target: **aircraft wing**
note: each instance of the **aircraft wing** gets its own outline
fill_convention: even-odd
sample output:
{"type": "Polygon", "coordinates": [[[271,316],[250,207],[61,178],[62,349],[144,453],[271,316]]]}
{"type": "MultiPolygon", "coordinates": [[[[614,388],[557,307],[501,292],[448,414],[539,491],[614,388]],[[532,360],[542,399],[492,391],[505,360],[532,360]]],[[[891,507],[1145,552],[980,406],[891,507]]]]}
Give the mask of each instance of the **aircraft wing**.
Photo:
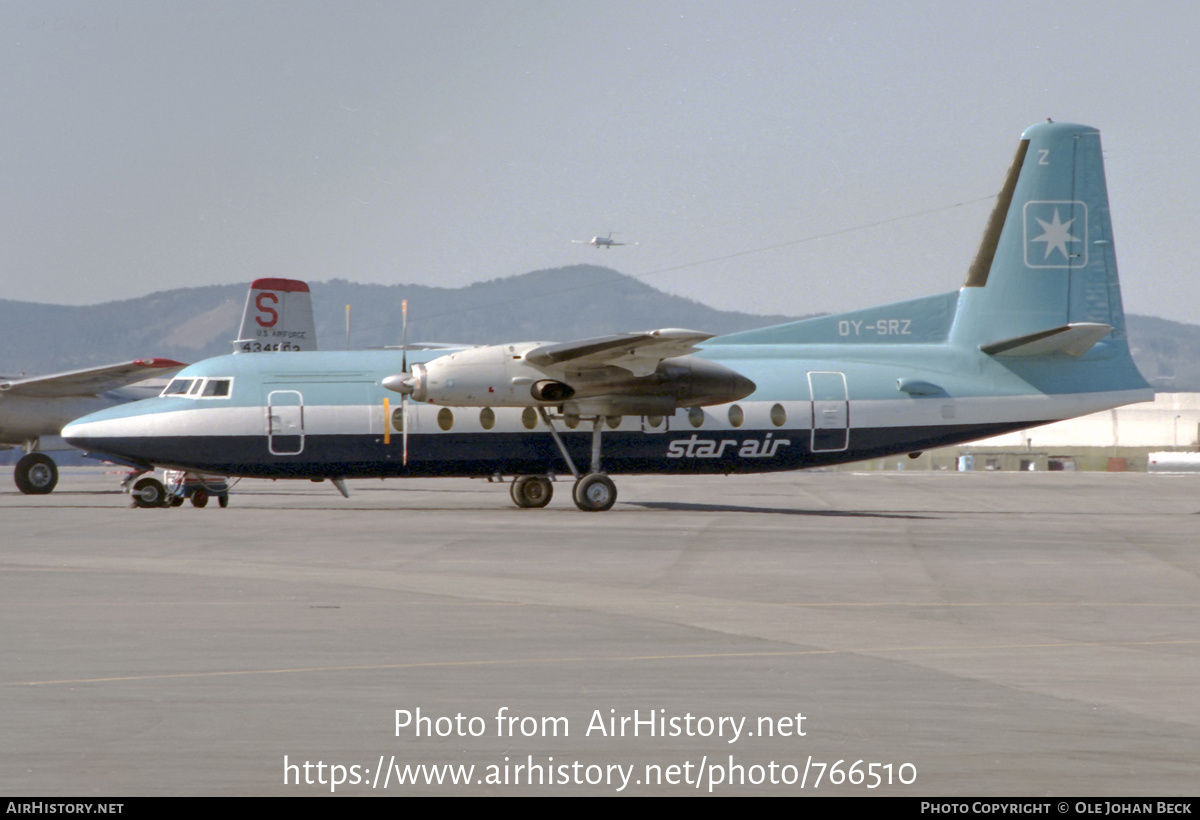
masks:
{"type": "Polygon", "coordinates": [[[5,379],[0,382],[0,395],[9,394],[42,398],[54,398],[92,396],[152,378],[172,375],[188,365],[168,359],[151,358],[62,373],[40,376],[5,379]]]}
{"type": "Polygon", "coordinates": [[[697,344],[710,338],[714,335],[685,329],[669,328],[641,332],[620,334],[570,342],[549,344],[532,349],[525,354],[525,361],[539,368],[569,367],[579,369],[617,367],[627,370],[635,376],[644,376],[652,374],[663,359],[686,355],[698,351],[697,344]]]}

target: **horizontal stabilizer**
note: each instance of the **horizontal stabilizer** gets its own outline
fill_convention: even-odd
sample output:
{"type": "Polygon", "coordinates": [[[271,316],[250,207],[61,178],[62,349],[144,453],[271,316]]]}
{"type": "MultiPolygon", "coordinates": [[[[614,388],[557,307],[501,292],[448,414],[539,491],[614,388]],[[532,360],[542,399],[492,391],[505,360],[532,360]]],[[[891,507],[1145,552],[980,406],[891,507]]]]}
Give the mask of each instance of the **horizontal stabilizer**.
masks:
{"type": "Polygon", "coordinates": [[[1077,357],[1082,355],[1113,330],[1112,326],[1100,323],[1081,323],[1070,324],[1047,330],[1020,336],[980,346],[980,350],[988,355],[1008,357],[1024,357],[1063,354],[1077,357]]]}

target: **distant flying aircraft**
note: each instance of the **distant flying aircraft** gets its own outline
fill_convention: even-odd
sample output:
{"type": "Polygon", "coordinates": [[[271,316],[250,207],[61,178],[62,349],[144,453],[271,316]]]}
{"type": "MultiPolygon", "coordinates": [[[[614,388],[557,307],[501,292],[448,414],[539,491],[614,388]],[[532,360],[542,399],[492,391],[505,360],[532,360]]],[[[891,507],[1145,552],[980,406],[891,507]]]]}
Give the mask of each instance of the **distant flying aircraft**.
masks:
{"type": "MultiPolygon", "coordinates": [[[[63,430],[69,444],[151,470],[154,466],[211,475],[332,480],[343,492],[345,478],[424,476],[515,477],[509,490],[518,507],[543,507],[551,500],[555,475],[574,475],[573,502],[584,511],[609,510],[617,498],[611,474],[722,474],[778,471],[834,464],[952,445],[1153,398],[1153,393],[1130,357],[1120,296],[1099,133],[1087,126],[1045,122],[1026,129],[962,289],[949,293],[712,338],[693,331],[666,329],[558,343],[519,342],[456,351],[301,353],[284,356],[225,356],[194,364],[176,376],[189,390],[91,414],[63,430]],[[221,395],[206,398],[211,383],[221,395]]],[[[143,504],[158,503],[162,486],[146,485],[143,504]]]]}
{"type": "Polygon", "coordinates": [[[623,246],[629,244],[616,241],[612,239],[612,231],[606,237],[598,236],[594,236],[589,240],[572,240],[573,242],[583,244],[588,244],[598,248],[608,248],[616,246],[623,246]]]}

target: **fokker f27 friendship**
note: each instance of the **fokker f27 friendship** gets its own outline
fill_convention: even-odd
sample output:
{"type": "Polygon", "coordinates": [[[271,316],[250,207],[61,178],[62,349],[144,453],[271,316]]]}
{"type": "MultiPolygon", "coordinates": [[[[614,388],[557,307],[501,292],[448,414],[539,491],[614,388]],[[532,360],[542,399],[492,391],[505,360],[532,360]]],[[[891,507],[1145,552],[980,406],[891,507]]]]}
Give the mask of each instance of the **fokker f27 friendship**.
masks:
{"type": "Polygon", "coordinates": [[[347,478],[423,476],[514,476],[510,493],[520,507],[541,507],[550,501],[554,475],[575,475],[574,502],[585,511],[607,510],[615,503],[614,473],[720,474],[777,471],[840,463],[960,443],[1153,398],[1127,346],[1099,136],[1093,127],[1043,122],[1025,131],[965,282],[956,292],[712,338],[691,331],[668,329],[563,343],[526,342],[444,351],[323,352],[219,357],[190,366],[175,379],[188,389],[88,416],[68,426],[63,435],[71,444],[149,470],[156,465],[206,475],[333,480],[341,490],[347,478]]]}

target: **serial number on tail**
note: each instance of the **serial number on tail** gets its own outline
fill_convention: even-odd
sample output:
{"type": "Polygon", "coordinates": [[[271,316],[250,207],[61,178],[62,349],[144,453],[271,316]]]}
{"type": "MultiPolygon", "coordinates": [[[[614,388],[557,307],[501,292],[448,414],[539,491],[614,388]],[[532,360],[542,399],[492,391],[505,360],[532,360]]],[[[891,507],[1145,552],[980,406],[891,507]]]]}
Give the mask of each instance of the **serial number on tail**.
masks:
{"type": "Polygon", "coordinates": [[[249,341],[242,343],[241,348],[242,352],[299,352],[305,349],[299,345],[286,342],[266,342],[249,341]]]}

